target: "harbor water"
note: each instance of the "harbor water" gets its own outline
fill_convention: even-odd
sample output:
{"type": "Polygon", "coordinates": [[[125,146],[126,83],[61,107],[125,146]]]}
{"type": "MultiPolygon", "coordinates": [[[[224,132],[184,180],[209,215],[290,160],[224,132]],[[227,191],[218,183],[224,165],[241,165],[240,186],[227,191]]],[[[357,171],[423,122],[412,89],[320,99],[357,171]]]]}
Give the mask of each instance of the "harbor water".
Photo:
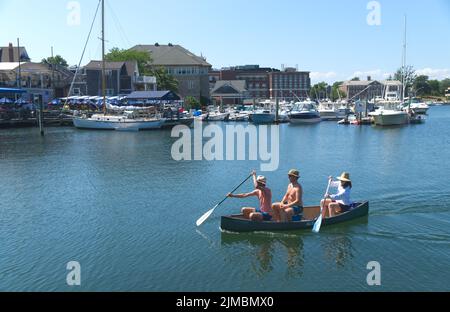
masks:
{"type": "MultiPolygon", "coordinates": [[[[239,212],[240,207],[257,205],[256,199],[228,199],[201,228],[196,228],[195,221],[216,204],[254,169],[260,168],[256,161],[173,161],[170,148],[177,139],[171,138],[171,131],[127,132],[82,131],[74,128],[47,128],[45,137],[41,137],[37,128],[0,130],[0,291],[336,291],[450,291],[450,285],[450,190],[448,174],[450,170],[450,107],[431,107],[426,123],[399,127],[341,126],[329,121],[307,126],[280,125],[280,170],[265,173],[276,200],[281,200],[288,184],[287,171],[293,168],[300,169],[305,205],[317,205],[324,193],[329,175],[338,176],[343,171],[350,171],[353,182],[353,200],[370,200],[370,217],[331,227],[324,227],[318,235],[305,231],[281,233],[222,233],[219,228],[221,215],[239,212]],[[67,264],[72,260],[81,264],[81,287],[69,287],[66,282],[67,264]],[[381,267],[381,286],[369,286],[367,263],[378,261],[381,267]]],[[[239,190],[244,193],[253,189],[249,181],[239,190]]]]}

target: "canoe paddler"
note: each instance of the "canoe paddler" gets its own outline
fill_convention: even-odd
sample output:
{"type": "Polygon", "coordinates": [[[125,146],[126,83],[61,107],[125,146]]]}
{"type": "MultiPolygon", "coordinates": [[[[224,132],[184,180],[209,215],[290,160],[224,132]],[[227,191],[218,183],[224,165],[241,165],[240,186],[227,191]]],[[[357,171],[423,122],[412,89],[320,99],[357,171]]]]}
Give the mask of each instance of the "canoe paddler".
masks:
{"type": "Polygon", "coordinates": [[[271,190],[267,186],[267,179],[263,176],[257,176],[256,171],[252,172],[253,177],[253,181],[255,186],[255,190],[251,193],[239,194],[228,194],[228,197],[233,198],[239,198],[258,197],[260,204],[260,208],[258,209],[250,207],[246,207],[242,208],[242,213],[244,217],[251,220],[260,222],[265,221],[271,221],[273,217],[272,202],[272,194],[271,190]]]}
{"type": "Polygon", "coordinates": [[[350,178],[350,173],[345,172],[340,175],[337,179],[337,181],[333,181],[333,177],[328,178],[331,180],[330,187],[339,189],[336,194],[327,194],[325,200],[322,200],[321,205],[324,205],[323,214],[324,219],[328,211],[329,217],[333,217],[337,214],[344,213],[352,209],[353,205],[351,198],[352,182],[350,178]]]}
{"type": "Polygon", "coordinates": [[[299,170],[293,169],[289,171],[288,176],[290,184],[289,185],[286,193],[281,202],[273,205],[274,217],[275,221],[279,222],[283,222],[300,221],[303,219],[303,189],[299,182],[300,175],[299,170]]]}

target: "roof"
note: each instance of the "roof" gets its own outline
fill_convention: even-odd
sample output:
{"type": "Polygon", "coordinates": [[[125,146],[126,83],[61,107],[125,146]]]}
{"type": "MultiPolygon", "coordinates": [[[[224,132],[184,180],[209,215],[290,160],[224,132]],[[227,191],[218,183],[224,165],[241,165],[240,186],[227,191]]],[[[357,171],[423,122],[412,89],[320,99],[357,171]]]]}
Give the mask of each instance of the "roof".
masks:
{"type": "MultiPolygon", "coordinates": [[[[20,51],[20,61],[30,61],[30,59],[24,46],[19,49],[16,47],[12,47],[13,51],[13,62],[19,62],[18,51],[20,51]]],[[[0,62],[9,62],[11,61],[9,51],[10,47],[0,47],[0,62]]]]}
{"type": "Polygon", "coordinates": [[[132,100],[159,100],[176,101],[180,100],[180,97],[173,92],[171,91],[136,91],[131,93],[131,94],[127,96],[127,99],[132,100]]]}
{"type": "Polygon", "coordinates": [[[19,65],[19,63],[17,62],[0,62],[0,70],[5,71],[9,70],[7,71],[15,70],[19,65]]]}
{"type": "Polygon", "coordinates": [[[9,88],[0,88],[0,93],[25,93],[26,91],[21,89],[9,88]]]}
{"type": "MultiPolygon", "coordinates": [[[[105,62],[106,71],[107,70],[121,70],[125,63],[126,62],[105,62]]],[[[86,69],[97,70],[102,70],[103,62],[101,61],[92,61],[85,66],[86,69]]]]}
{"type": "Polygon", "coordinates": [[[246,81],[244,80],[221,80],[217,81],[212,91],[211,90],[211,94],[224,94],[239,93],[243,93],[247,91],[246,85],[246,81]]]}
{"type": "Polygon", "coordinates": [[[179,45],[138,45],[132,48],[132,50],[150,52],[153,60],[153,65],[166,66],[177,66],[181,65],[194,66],[202,66],[213,67],[204,58],[196,56],[191,52],[184,48],[179,45]]]}
{"type": "Polygon", "coordinates": [[[343,85],[348,86],[367,86],[370,84],[375,83],[373,82],[385,85],[401,85],[403,84],[399,81],[395,80],[384,80],[380,81],[376,80],[372,80],[368,81],[369,80],[365,80],[361,81],[347,81],[343,83],[343,85]]]}

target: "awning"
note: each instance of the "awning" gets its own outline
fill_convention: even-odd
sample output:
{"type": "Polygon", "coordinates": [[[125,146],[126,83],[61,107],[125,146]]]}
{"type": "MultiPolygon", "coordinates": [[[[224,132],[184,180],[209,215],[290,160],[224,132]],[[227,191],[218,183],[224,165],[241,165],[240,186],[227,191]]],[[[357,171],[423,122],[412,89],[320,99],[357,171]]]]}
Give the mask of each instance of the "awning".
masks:
{"type": "Polygon", "coordinates": [[[26,93],[26,91],[21,89],[9,88],[0,88],[0,93],[14,93],[19,94],[26,93]]]}

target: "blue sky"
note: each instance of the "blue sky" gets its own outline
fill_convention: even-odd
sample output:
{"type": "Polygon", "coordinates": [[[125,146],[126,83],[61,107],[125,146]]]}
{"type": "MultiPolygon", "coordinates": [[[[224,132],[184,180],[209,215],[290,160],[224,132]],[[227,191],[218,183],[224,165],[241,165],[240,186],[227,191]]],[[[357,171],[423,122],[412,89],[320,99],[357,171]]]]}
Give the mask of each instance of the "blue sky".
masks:
{"type": "MultiPolygon", "coordinates": [[[[180,44],[198,55],[203,54],[215,68],[235,65],[256,64],[278,68],[283,64],[312,72],[313,81],[331,81],[348,79],[356,75],[364,77],[369,74],[378,79],[385,77],[401,66],[404,14],[408,16],[408,63],[421,73],[440,79],[450,76],[450,0],[380,0],[381,26],[369,26],[366,18],[372,11],[367,8],[369,0],[270,0],[233,0],[223,1],[201,0],[107,0],[106,10],[108,47],[128,48],[138,44],[169,43],[180,44]]],[[[6,30],[0,33],[0,45],[16,42],[18,36],[34,62],[50,55],[51,46],[71,64],[78,64],[98,0],[80,0],[80,25],[68,25],[67,18],[71,12],[68,8],[69,0],[0,0],[0,19],[6,30]]],[[[100,24],[98,19],[82,65],[101,56],[100,24]]]]}

